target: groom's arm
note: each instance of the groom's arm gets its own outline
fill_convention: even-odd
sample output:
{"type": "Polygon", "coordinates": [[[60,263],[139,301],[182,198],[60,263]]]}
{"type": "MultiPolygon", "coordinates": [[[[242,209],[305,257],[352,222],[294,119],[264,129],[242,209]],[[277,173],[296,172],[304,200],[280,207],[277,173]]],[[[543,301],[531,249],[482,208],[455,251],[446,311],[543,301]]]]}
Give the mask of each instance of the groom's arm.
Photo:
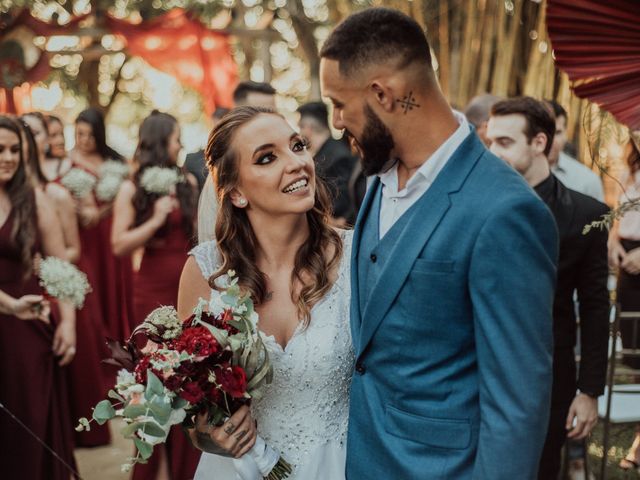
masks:
{"type": "Polygon", "coordinates": [[[475,245],[471,261],[469,282],[474,312],[475,334],[479,381],[479,395],[481,420],[478,446],[473,479],[535,479],[539,460],[547,429],[552,379],[552,310],[555,287],[558,237],[554,219],[544,204],[533,196],[519,199],[495,210],[482,228],[475,245]]]}

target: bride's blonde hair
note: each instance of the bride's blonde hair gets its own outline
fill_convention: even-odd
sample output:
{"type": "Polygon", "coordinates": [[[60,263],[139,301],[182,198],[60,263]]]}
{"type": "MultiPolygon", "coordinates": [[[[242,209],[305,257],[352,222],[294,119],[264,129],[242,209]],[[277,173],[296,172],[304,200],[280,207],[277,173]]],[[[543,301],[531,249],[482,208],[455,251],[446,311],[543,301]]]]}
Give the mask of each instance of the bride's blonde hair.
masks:
{"type": "MultiPolygon", "coordinates": [[[[274,111],[266,108],[245,106],[236,108],[226,115],[210,134],[205,152],[205,158],[215,185],[218,203],[218,211],[215,229],[215,236],[223,264],[209,279],[210,286],[216,289],[215,280],[231,269],[235,270],[242,287],[247,289],[256,304],[262,303],[268,298],[266,275],[256,265],[257,239],[244,209],[234,207],[229,194],[238,184],[238,157],[231,147],[237,130],[259,115],[265,114],[283,117],[274,111]]],[[[341,260],[343,248],[341,237],[329,224],[331,202],[326,186],[316,177],[315,206],[306,214],[309,225],[309,237],[296,253],[294,269],[291,276],[291,291],[295,293],[294,282],[299,281],[302,287],[298,295],[291,299],[296,303],[299,313],[305,324],[309,323],[311,307],[331,289],[330,274],[341,260]],[[302,277],[305,273],[308,277],[307,281],[302,277]]]]}

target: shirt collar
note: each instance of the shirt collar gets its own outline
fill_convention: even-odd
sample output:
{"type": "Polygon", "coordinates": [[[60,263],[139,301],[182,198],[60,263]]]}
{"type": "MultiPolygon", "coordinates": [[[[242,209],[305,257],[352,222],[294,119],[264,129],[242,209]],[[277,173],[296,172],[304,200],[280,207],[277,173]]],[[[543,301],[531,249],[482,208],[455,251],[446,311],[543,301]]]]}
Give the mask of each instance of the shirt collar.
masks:
{"type": "Polygon", "coordinates": [[[454,116],[460,125],[453,134],[443,143],[438,148],[419,168],[408,181],[404,189],[399,192],[398,187],[397,173],[398,163],[397,161],[387,170],[377,175],[389,195],[402,197],[407,195],[414,189],[420,185],[433,183],[437,175],[448,159],[469,134],[471,129],[465,116],[456,110],[452,110],[454,116]]]}

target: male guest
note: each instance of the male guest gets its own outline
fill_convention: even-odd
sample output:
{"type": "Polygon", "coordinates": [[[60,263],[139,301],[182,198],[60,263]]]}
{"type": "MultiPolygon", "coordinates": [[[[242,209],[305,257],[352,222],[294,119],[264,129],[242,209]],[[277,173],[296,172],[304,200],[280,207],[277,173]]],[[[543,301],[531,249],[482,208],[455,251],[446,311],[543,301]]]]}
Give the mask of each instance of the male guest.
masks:
{"type": "Polygon", "coordinates": [[[351,391],[346,473],[349,480],[380,478],[409,479],[535,479],[546,430],[551,386],[552,308],[556,274],[557,230],[551,213],[519,175],[484,147],[463,116],[453,112],[441,92],[431,62],[429,45],[422,29],[413,19],[395,10],[374,7],[350,16],[332,32],[321,49],[320,77],[323,94],[333,102],[333,127],[348,130],[358,143],[364,174],[374,175],[358,217],[353,240],[352,261],[351,331],[356,359],[351,391]]]}
{"type": "Polygon", "coordinates": [[[465,109],[464,113],[467,119],[476,129],[477,134],[486,146],[488,147],[490,143],[486,136],[486,128],[492,106],[502,98],[488,94],[483,94],[475,97],[471,100],[465,109]]]}
{"type": "Polygon", "coordinates": [[[583,227],[608,211],[607,206],[590,197],[569,189],[551,173],[547,157],[552,144],[556,123],[548,106],[529,97],[504,100],[494,105],[487,129],[487,136],[492,141],[490,150],[518,171],[553,212],[560,235],[560,248],[558,276],[554,305],[554,343],[552,400],[548,431],[540,464],[539,479],[544,480],[556,479],[560,470],[561,450],[566,438],[583,439],[590,433],[597,421],[597,397],[603,393],[606,375],[608,330],[607,251],[607,231],[593,230],[587,235],[582,234],[583,227]],[[579,373],[576,380],[576,367],[574,349],[576,342],[576,323],[573,292],[577,290],[581,335],[581,356],[579,373]]]}
{"type": "MultiPolygon", "coordinates": [[[[208,173],[204,159],[204,150],[200,149],[199,151],[187,154],[184,165],[187,171],[195,176],[198,182],[199,190],[202,190],[208,173]]],[[[229,110],[229,109],[222,107],[217,107],[211,117],[212,123],[212,129],[219,123],[222,118],[229,110]]]]}
{"type": "Polygon", "coordinates": [[[353,215],[354,207],[351,202],[348,188],[350,180],[357,158],[352,155],[348,147],[344,142],[332,138],[328,122],[328,111],[326,105],[322,102],[312,102],[300,106],[297,111],[300,115],[299,124],[300,132],[309,142],[308,149],[314,159],[317,174],[329,185],[333,199],[333,215],[335,224],[345,226],[353,215]]]}
{"type": "Polygon", "coordinates": [[[548,158],[551,167],[551,171],[557,179],[561,181],[564,185],[572,190],[585,194],[601,202],[604,202],[604,195],[602,182],[599,176],[592,170],[585,165],[568,155],[564,150],[567,143],[567,112],[559,103],[553,100],[547,100],[546,102],[554,111],[556,128],[553,143],[548,158]]]}
{"type": "Polygon", "coordinates": [[[276,109],[275,100],[276,90],[268,83],[249,81],[243,81],[238,84],[233,94],[234,106],[252,106],[276,109]]]}

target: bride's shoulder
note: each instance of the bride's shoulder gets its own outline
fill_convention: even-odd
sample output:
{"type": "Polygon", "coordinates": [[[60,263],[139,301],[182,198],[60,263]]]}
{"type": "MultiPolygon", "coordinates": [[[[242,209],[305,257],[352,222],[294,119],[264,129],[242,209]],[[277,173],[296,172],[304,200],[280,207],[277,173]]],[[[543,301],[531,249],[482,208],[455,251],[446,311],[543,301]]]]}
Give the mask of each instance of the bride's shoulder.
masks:
{"type": "Polygon", "coordinates": [[[353,229],[345,229],[334,227],[335,232],[339,235],[342,241],[343,247],[343,256],[347,258],[350,256],[351,249],[352,245],[353,235],[353,229]]]}
{"type": "Polygon", "coordinates": [[[210,240],[199,244],[190,251],[189,253],[195,260],[202,273],[204,278],[209,278],[217,269],[220,262],[220,258],[216,241],[214,240],[210,240]]]}

